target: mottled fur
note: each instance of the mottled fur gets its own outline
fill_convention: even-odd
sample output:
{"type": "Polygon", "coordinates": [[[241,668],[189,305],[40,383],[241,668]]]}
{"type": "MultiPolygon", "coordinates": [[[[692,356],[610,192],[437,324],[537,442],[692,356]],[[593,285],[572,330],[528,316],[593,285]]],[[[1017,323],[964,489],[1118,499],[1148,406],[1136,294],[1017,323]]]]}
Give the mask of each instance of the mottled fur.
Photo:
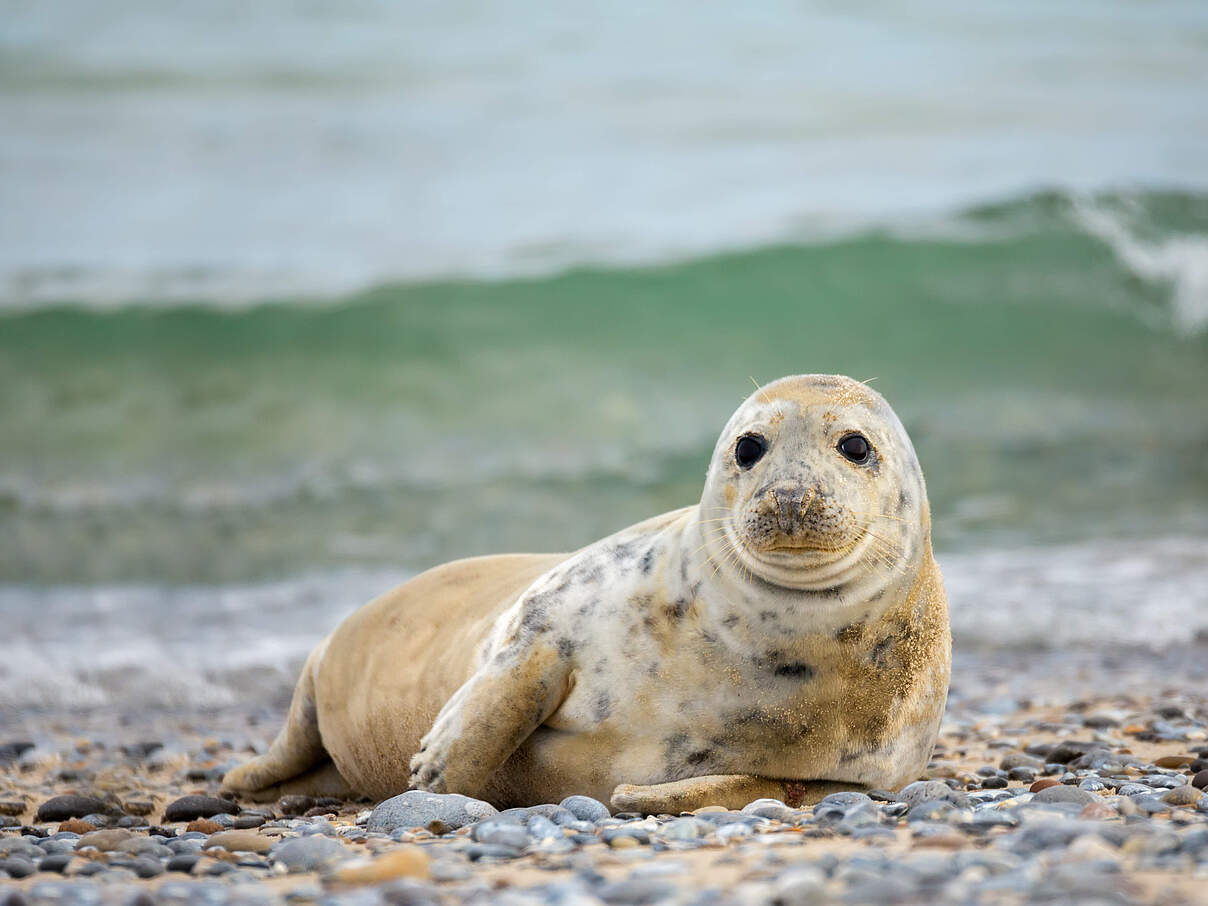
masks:
{"type": "Polygon", "coordinates": [[[573,793],[589,794],[625,810],[673,812],[712,803],[735,806],[766,795],[798,803],[844,787],[896,788],[918,776],[930,757],[947,694],[950,643],[945,593],[931,550],[925,489],[913,448],[897,419],[879,394],[847,377],[790,377],[762,388],[740,407],[718,440],[700,505],[655,517],[569,555],[514,555],[457,561],[425,573],[356,612],[316,649],[303,672],[285,729],[268,753],[229,773],[224,784],[232,792],[265,797],[344,781],[349,789],[380,799],[410,787],[480,796],[502,806],[554,801],[573,793]],[[753,431],[768,439],[768,453],[750,470],[739,469],[732,455],[736,438],[753,431]],[[859,466],[837,453],[838,440],[854,430],[869,438],[875,454],[859,466]]]}

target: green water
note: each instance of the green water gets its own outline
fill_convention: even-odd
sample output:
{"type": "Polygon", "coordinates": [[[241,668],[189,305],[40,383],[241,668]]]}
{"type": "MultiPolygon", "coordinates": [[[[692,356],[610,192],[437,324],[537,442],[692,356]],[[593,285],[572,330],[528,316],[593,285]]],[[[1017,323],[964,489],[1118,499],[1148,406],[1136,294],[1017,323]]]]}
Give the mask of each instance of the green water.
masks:
{"type": "MultiPolygon", "coordinates": [[[[549,278],[394,286],[318,306],[280,301],[232,312],[208,304],[95,311],[66,304],[0,318],[0,583],[251,582],[316,569],[375,566],[416,569],[453,556],[500,550],[572,548],[645,516],[695,501],[716,433],[753,384],[792,372],[840,372],[870,380],[893,403],[915,440],[929,483],[939,550],[963,549],[993,541],[1022,543],[1206,531],[1208,508],[1208,337],[1171,325],[1171,283],[1135,273],[1109,244],[1071,223],[1069,201],[1059,196],[1038,196],[965,214],[966,234],[909,237],[878,233],[629,270],[580,270],[549,278]]],[[[1140,198],[1139,242],[1208,231],[1208,197],[1154,193],[1140,198]]]]}

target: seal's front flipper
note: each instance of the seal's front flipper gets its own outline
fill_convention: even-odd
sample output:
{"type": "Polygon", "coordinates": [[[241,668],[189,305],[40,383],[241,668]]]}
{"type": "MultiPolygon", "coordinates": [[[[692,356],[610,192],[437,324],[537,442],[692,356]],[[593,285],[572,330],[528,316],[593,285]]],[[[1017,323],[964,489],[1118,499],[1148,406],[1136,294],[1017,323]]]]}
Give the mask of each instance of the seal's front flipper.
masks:
{"type": "Polygon", "coordinates": [[[822,781],[792,781],[776,780],[750,775],[708,775],[659,784],[641,786],[625,784],[615,787],[610,803],[615,812],[625,811],[643,814],[675,814],[711,805],[718,805],[730,809],[740,809],[754,800],[765,798],[777,799],[792,807],[815,803],[831,793],[855,789],[856,785],[822,781]]]}
{"type": "Polygon", "coordinates": [[[479,796],[503,762],[561,705],[571,686],[571,666],[566,656],[539,630],[536,634],[523,620],[443,707],[411,761],[410,787],[433,792],[479,796]]]}

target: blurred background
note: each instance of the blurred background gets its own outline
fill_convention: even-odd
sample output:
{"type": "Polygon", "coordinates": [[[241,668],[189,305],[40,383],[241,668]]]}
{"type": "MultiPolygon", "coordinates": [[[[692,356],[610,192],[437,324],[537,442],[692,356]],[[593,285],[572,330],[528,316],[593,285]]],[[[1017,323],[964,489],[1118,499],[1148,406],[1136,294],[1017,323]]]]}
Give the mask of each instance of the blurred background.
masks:
{"type": "Polygon", "coordinates": [[[655,513],[696,501],[716,433],[756,381],[815,370],[871,379],[907,423],[925,468],[959,651],[1189,643],[1208,630],[1208,6],[1197,0],[1022,2],[539,3],[165,0],[0,0],[0,708],[11,717],[75,707],[194,708],[279,704],[304,653],[353,608],[411,574],[449,558],[486,552],[572,549],[655,513]]]}

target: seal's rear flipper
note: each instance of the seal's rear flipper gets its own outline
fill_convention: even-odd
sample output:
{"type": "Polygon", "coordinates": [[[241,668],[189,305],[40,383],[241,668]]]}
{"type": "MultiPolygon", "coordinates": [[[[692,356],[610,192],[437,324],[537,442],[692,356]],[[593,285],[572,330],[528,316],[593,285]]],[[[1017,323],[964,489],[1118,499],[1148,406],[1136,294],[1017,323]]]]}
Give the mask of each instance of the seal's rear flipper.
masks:
{"type": "MultiPolygon", "coordinates": [[[[285,724],[267,752],[228,772],[223,779],[223,791],[248,798],[264,800],[281,794],[278,790],[293,781],[302,782],[313,774],[326,776],[325,763],[338,775],[323,746],[319,731],[315,698],[314,673],[327,645],[326,639],[312,651],[303,668],[293,696],[285,724]]],[[[337,795],[330,793],[322,793],[318,795],[337,795]]]]}

